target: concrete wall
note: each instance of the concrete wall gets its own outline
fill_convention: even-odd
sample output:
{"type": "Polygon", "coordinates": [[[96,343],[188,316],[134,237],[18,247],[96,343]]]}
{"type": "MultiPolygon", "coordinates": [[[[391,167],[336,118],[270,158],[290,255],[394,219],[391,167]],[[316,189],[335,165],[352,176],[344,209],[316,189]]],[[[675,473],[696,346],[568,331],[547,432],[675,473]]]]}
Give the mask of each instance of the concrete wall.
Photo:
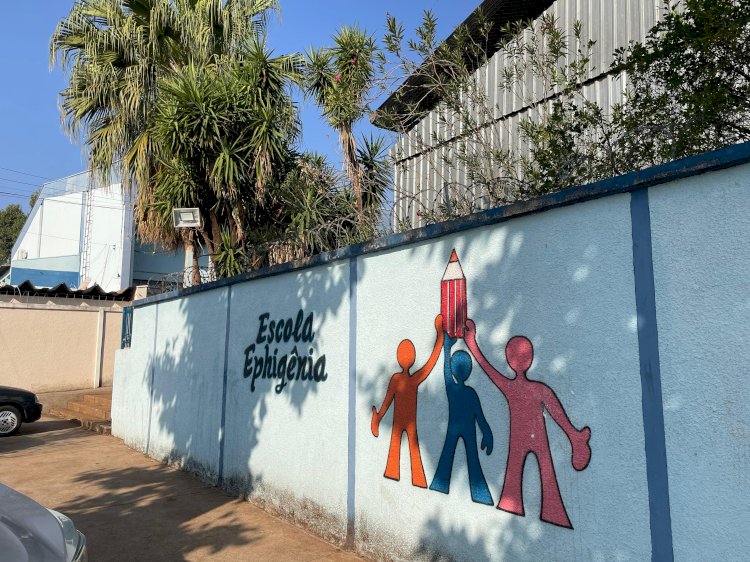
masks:
{"type": "MultiPolygon", "coordinates": [[[[397,252],[367,256],[358,263],[361,279],[358,288],[358,392],[357,473],[358,537],[388,537],[372,545],[373,554],[400,553],[406,559],[417,546],[429,557],[449,552],[471,560],[498,559],[579,559],[582,545],[593,559],[607,559],[613,551],[627,559],[640,560],[650,557],[648,506],[636,327],[629,195],[619,195],[462,234],[446,237],[397,252]],[[453,248],[458,252],[467,280],[468,313],[477,325],[477,339],[488,359],[502,372],[511,376],[504,355],[505,345],[513,335],[525,335],[534,343],[535,357],[529,376],[552,387],[576,427],[591,426],[593,455],[589,467],[579,474],[570,464],[571,447],[564,433],[549,419],[549,438],[562,496],[575,531],[541,522],[539,478],[535,461],[527,462],[524,480],[526,518],[472,501],[463,445],[458,446],[449,496],[413,487],[405,447],[402,453],[402,480],[396,484],[382,478],[389,447],[390,423],[384,420],[380,438],[374,440],[365,414],[375,405],[379,408],[391,373],[396,371],[395,351],[401,339],[411,337],[417,350],[417,365],[425,362],[435,340],[434,317],[440,309],[439,279],[453,248]],[[611,482],[626,482],[627,486],[607,486],[611,482]],[[392,313],[384,314],[384,302],[392,313]]],[[[496,443],[491,455],[480,452],[483,471],[495,504],[499,500],[508,455],[509,407],[502,395],[476,363],[467,384],[475,388],[496,443]]],[[[446,433],[449,408],[440,360],[429,379],[420,386],[417,420],[427,483],[436,472],[446,433]]]]}
{"type": "Polygon", "coordinates": [[[120,347],[121,310],[111,310],[47,304],[24,304],[0,302],[0,385],[18,387],[35,392],[46,392],[92,388],[111,385],[114,367],[114,351],[120,347]]]}
{"type": "Polygon", "coordinates": [[[750,351],[747,345],[750,322],[750,216],[748,212],[749,166],[727,170],[716,177],[694,177],[654,191],[651,202],[656,298],[659,327],[659,351],[663,389],[670,499],[676,558],[684,560],[741,560],[750,550],[750,535],[746,532],[750,514],[750,489],[747,472],[750,465],[750,379],[746,370],[750,362],[750,351]]]}
{"type": "Polygon", "coordinates": [[[129,445],[159,459],[178,464],[332,540],[374,559],[415,560],[670,560],[741,559],[749,546],[750,494],[745,474],[750,456],[744,329],[750,322],[747,237],[750,232],[750,144],[478,215],[464,222],[427,228],[315,259],[304,268],[286,266],[184,292],[147,299],[135,306],[132,348],[117,352],[112,430],[129,445]],[[441,281],[454,248],[466,279],[467,314],[476,324],[477,349],[465,356],[471,337],[455,341],[453,375],[462,372],[462,356],[472,368],[463,388],[444,374],[444,351],[437,344],[436,315],[442,310],[441,281]],[[411,378],[391,376],[399,371],[397,352],[408,338],[417,352],[411,378]],[[534,358],[526,376],[509,380],[530,348],[534,358]],[[435,367],[414,392],[416,378],[434,350],[435,367]],[[401,458],[390,452],[394,427],[401,458]],[[420,442],[411,447],[401,428],[420,442]],[[380,424],[372,415],[385,406],[380,424]],[[515,475],[520,483],[516,494],[511,489],[515,475]],[[389,389],[398,391],[388,404],[389,389]]]}
{"type": "Polygon", "coordinates": [[[122,332],[122,310],[114,310],[112,311],[105,311],[102,329],[101,342],[101,376],[100,386],[111,387],[113,383],[116,352],[120,349],[122,332]]]}

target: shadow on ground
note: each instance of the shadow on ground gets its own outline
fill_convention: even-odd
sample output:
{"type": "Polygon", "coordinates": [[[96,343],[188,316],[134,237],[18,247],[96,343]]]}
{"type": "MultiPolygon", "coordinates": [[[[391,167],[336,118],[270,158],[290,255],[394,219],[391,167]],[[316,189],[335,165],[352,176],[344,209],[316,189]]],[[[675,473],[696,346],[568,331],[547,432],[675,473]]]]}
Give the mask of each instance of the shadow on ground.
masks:
{"type": "MultiPolygon", "coordinates": [[[[36,422],[22,425],[18,433],[12,436],[6,437],[0,439],[0,455],[12,453],[22,453],[30,449],[43,445],[49,445],[57,440],[57,432],[74,428],[78,425],[69,421],[49,418],[44,418],[36,422]]],[[[77,432],[71,434],[70,438],[81,437],[87,435],[81,431],[79,436],[77,432]]]]}
{"type": "Polygon", "coordinates": [[[193,560],[217,554],[223,550],[256,542],[260,537],[259,530],[238,515],[235,504],[240,502],[219,493],[213,488],[163,466],[125,468],[101,472],[93,471],[82,473],[74,480],[82,489],[82,493],[60,506],[60,510],[73,519],[78,527],[86,533],[90,547],[90,558],[97,561],[146,560],[174,561],[193,560]]]}

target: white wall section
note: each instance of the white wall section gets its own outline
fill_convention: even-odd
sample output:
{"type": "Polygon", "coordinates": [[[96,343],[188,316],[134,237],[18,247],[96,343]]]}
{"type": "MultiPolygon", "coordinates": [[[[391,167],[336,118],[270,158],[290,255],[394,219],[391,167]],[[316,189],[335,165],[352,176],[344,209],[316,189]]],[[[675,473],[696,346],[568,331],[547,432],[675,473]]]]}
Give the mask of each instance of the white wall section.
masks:
{"type": "Polygon", "coordinates": [[[740,560],[749,547],[745,531],[750,512],[746,471],[750,455],[744,334],[750,321],[747,302],[750,254],[744,246],[750,231],[750,144],[479,215],[461,223],[437,226],[343,251],[306,268],[289,265],[185,292],[155,298],[134,307],[132,348],[119,352],[114,385],[113,432],[131,446],[181,466],[323,536],[378,560],[740,560]],[[449,373],[434,321],[441,310],[441,279],[454,248],[466,279],[467,314],[475,321],[478,352],[471,342],[472,326],[453,346],[449,373]],[[409,374],[394,377],[409,360],[409,339],[417,356],[409,374]],[[419,370],[435,351],[432,373],[419,370]],[[515,475],[520,482],[518,492],[510,490],[515,475]],[[522,363],[531,361],[525,380],[522,363]]]}

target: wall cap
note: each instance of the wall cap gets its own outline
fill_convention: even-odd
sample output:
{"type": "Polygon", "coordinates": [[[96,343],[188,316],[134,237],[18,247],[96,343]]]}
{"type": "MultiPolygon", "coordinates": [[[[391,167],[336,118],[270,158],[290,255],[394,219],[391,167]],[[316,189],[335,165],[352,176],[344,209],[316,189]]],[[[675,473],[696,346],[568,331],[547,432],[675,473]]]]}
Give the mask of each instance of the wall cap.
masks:
{"type": "Polygon", "coordinates": [[[750,141],[619,176],[487,210],[454,220],[406,231],[302,259],[252,271],[234,277],[149,297],[131,303],[135,309],[249,281],[307,269],[343,260],[384,251],[481,227],[507,221],[514,218],[619,194],[631,192],[713,171],[734,167],[750,162],[750,141]]]}

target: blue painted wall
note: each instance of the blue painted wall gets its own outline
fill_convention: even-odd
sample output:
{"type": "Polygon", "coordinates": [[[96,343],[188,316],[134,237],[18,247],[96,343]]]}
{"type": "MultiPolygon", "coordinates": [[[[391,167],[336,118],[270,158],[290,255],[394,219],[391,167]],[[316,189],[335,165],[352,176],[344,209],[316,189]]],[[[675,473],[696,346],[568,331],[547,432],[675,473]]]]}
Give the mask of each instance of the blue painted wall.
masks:
{"type": "Polygon", "coordinates": [[[50,288],[58,285],[64,283],[70,288],[78,288],[80,281],[79,271],[53,271],[38,269],[31,269],[14,267],[11,271],[10,285],[19,285],[26,281],[30,282],[37,287],[45,287],[50,288]]]}
{"type": "MultiPolygon", "coordinates": [[[[746,332],[749,325],[750,143],[482,213],[462,220],[424,228],[297,262],[141,301],[135,304],[132,347],[117,355],[112,432],[148,455],[177,463],[312,529],[376,559],[564,560],[739,560],[750,548],[750,489],[745,483],[750,454],[746,332]],[[522,488],[525,514],[473,502],[463,449],[456,454],[449,494],[440,494],[412,484],[408,444],[401,444],[400,480],[384,478],[393,416],[384,416],[377,436],[370,419],[388,389],[400,340],[412,339],[420,368],[436,341],[435,316],[440,310],[440,278],[453,248],[459,255],[467,278],[468,314],[476,323],[477,340],[493,367],[507,374],[504,346],[514,335],[528,336],[535,348],[529,377],[554,391],[576,431],[565,431],[559,417],[544,421],[559,489],[573,529],[546,520],[537,460],[527,460],[522,488]],[[292,380],[280,390],[276,368],[258,370],[264,312],[277,321],[292,318],[298,309],[315,314],[314,340],[294,351],[299,357],[326,357],[326,381],[292,380]],[[591,463],[577,468],[571,434],[590,428],[591,463]],[[205,408],[196,424],[195,407],[205,408]]],[[[509,449],[510,415],[506,401],[476,364],[470,377],[494,436],[494,449],[479,456],[493,502],[501,497],[509,449]]],[[[425,473],[433,479],[450,417],[439,361],[419,390],[415,424],[425,473]]],[[[289,355],[297,344],[277,330],[276,341],[265,350],[266,362],[289,355]]]]}

